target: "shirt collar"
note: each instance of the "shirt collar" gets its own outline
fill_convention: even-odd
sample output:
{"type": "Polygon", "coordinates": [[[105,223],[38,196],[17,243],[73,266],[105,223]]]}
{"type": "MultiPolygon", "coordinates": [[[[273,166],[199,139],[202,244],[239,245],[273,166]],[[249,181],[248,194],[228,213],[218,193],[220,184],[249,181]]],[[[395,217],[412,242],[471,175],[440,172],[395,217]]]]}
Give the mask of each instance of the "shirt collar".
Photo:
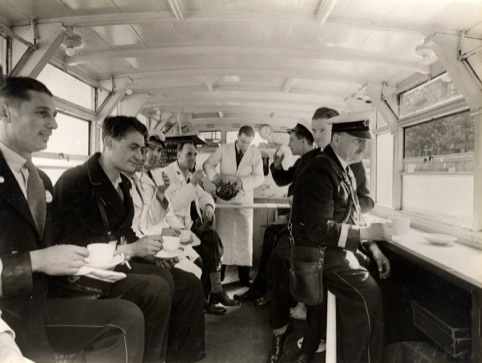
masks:
{"type": "Polygon", "coordinates": [[[11,169],[17,172],[20,172],[23,167],[25,167],[25,163],[27,162],[27,159],[13,151],[0,141],[0,149],[7,163],[11,169]]]}

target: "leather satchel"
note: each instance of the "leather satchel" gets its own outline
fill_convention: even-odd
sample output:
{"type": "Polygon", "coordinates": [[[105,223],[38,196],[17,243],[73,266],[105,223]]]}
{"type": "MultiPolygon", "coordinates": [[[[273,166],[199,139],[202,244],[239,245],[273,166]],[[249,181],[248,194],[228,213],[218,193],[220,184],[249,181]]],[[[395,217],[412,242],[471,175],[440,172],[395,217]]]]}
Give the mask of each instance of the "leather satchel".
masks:
{"type": "Polygon", "coordinates": [[[325,247],[313,247],[299,246],[292,244],[291,248],[290,263],[290,289],[294,299],[307,305],[316,305],[322,303],[324,298],[323,285],[323,270],[325,251],[325,247]]]}

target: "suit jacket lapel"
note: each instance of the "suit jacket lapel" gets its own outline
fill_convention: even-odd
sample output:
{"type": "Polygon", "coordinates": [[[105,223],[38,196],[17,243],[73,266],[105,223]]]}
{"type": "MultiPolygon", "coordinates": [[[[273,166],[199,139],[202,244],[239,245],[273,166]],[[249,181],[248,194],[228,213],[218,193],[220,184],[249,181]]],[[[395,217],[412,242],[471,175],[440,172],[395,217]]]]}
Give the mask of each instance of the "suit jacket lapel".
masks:
{"type": "Polygon", "coordinates": [[[31,213],[26,199],[16,179],[12,172],[8,166],[4,157],[0,151],[0,178],[3,178],[3,182],[0,183],[0,196],[5,200],[25,218],[34,228],[38,233],[36,226],[31,213]]]}

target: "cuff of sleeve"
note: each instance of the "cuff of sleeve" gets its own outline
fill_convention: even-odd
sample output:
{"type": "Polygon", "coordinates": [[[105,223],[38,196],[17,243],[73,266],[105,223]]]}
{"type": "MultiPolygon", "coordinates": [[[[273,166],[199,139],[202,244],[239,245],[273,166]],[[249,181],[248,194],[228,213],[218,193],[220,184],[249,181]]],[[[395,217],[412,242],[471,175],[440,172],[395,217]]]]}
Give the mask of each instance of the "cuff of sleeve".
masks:
{"type": "Polygon", "coordinates": [[[21,253],[15,253],[8,255],[2,257],[3,266],[2,277],[2,297],[12,297],[24,295],[28,295],[32,292],[33,284],[32,274],[33,276],[31,261],[29,252],[25,252],[21,253]]]}
{"type": "Polygon", "coordinates": [[[351,225],[346,224],[342,224],[341,230],[338,242],[338,247],[348,250],[352,251],[356,251],[360,242],[360,233],[359,228],[351,225]]]}

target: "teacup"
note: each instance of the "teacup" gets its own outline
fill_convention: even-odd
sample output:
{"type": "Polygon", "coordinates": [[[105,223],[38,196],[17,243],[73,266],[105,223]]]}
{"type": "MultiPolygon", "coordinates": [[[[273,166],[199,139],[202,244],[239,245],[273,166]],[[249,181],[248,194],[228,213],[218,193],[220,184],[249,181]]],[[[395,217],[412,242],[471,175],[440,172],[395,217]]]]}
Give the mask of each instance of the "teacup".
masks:
{"type": "Polygon", "coordinates": [[[407,217],[393,217],[389,219],[392,221],[393,233],[394,235],[401,236],[405,235],[409,232],[410,224],[410,219],[407,217]]]}
{"type": "Polygon", "coordinates": [[[178,250],[180,243],[180,237],[168,236],[164,236],[162,237],[163,241],[163,249],[169,252],[173,252],[178,250]]]}
{"type": "Polygon", "coordinates": [[[89,263],[93,265],[106,265],[112,262],[114,256],[115,248],[116,248],[115,244],[107,243],[92,243],[87,246],[89,253],[89,263]]]}
{"type": "Polygon", "coordinates": [[[180,233],[180,241],[183,242],[188,242],[191,238],[191,232],[187,230],[181,230],[180,233]]]}

